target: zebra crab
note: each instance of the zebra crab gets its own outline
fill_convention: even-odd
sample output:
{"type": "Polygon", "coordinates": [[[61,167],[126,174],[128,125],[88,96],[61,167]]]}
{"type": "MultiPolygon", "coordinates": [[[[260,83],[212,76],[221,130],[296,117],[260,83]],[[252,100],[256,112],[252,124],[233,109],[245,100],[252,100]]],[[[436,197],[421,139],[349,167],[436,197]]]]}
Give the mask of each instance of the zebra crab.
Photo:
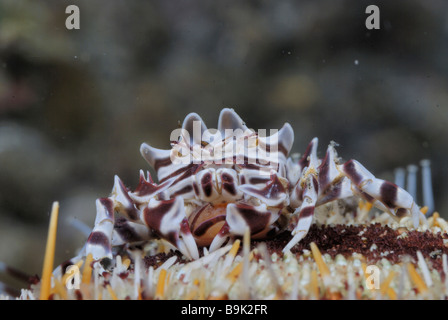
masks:
{"type": "Polygon", "coordinates": [[[283,250],[288,251],[305,237],[312,223],[315,208],[335,200],[355,196],[370,202],[376,207],[398,219],[406,215],[411,215],[415,228],[424,217],[408,192],[394,184],[377,178],[356,160],[339,163],[334,143],[330,143],[323,159],[317,157],[318,138],[314,138],[298,161],[293,161],[289,155],[295,135],[292,128],[287,122],[281,129],[270,136],[262,135],[248,128],[239,116],[231,109],[223,109],[219,117],[217,130],[208,130],[200,116],[194,113],[187,115],[182,126],[171,138],[171,150],[156,149],[143,142],[140,149],[142,155],[155,170],[159,183],[154,183],[149,172],[145,175],[141,170],[139,185],[131,192],[116,175],[111,197],[101,198],[96,201],[97,213],[94,227],[86,243],[85,254],[92,254],[94,260],[113,257],[112,248],[136,242],[159,238],[165,239],[189,259],[199,259],[198,247],[209,247],[209,251],[216,250],[232,238],[243,236],[248,229],[252,239],[261,239],[273,236],[286,229],[290,231],[293,237],[283,250]]]}

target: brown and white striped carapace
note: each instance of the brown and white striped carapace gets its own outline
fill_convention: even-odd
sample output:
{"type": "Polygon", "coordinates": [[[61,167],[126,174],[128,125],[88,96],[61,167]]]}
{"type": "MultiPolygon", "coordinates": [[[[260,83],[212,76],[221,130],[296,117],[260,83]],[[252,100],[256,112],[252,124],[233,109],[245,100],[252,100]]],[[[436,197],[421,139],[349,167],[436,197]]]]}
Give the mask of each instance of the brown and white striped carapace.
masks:
{"type": "Polygon", "coordinates": [[[339,163],[334,143],[330,143],[323,159],[317,157],[317,138],[313,139],[300,159],[294,162],[289,156],[294,137],[293,129],[288,123],[268,137],[247,127],[240,117],[231,109],[223,109],[220,113],[217,130],[209,130],[197,113],[188,114],[181,127],[171,138],[171,149],[161,150],[142,143],[141,154],[157,172],[158,183],[154,182],[149,173],[140,172],[140,182],[134,191],[129,190],[116,175],[111,197],[98,199],[95,225],[88,239],[84,254],[92,254],[95,260],[113,256],[112,248],[139,241],[161,238],[169,242],[189,259],[199,258],[198,247],[209,247],[209,251],[215,250],[232,238],[243,236],[248,229],[252,238],[257,239],[273,236],[287,229],[291,231],[293,237],[284,250],[289,250],[306,235],[312,223],[315,208],[334,200],[357,196],[370,202],[376,207],[398,218],[411,214],[416,227],[422,218],[419,208],[408,192],[394,184],[377,178],[355,160],[339,163]]]}

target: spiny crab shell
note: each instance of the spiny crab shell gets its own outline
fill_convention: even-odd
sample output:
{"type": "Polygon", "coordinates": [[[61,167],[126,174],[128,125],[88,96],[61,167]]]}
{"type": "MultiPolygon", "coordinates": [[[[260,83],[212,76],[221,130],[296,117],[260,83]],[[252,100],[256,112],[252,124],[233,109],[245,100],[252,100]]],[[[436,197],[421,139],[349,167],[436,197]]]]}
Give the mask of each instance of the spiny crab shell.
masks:
{"type": "Polygon", "coordinates": [[[424,219],[413,199],[406,191],[392,183],[376,178],[355,159],[340,165],[333,143],[329,145],[324,159],[317,158],[317,138],[313,139],[300,159],[294,162],[289,156],[294,138],[293,128],[288,123],[268,137],[248,128],[239,116],[231,109],[223,109],[220,113],[217,130],[209,130],[197,113],[191,113],[185,119],[181,128],[172,132],[170,150],[155,149],[144,142],[140,149],[142,155],[156,171],[158,183],[154,183],[148,171],[146,178],[141,170],[139,185],[131,192],[116,175],[111,197],[97,199],[97,214],[94,228],[87,241],[84,254],[90,254],[97,260],[107,257],[112,258],[112,247],[155,238],[161,238],[169,242],[189,259],[199,259],[198,247],[208,246],[210,251],[216,250],[233,237],[243,236],[248,229],[252,239],[261,239],[272,236],[288,228],[294,236],[284,250],[289,250],[307,234],[313,219],[314,208],[334,200],[357,196],[398,218],[407,215],[412,215],[415,226],[424,219]]]}

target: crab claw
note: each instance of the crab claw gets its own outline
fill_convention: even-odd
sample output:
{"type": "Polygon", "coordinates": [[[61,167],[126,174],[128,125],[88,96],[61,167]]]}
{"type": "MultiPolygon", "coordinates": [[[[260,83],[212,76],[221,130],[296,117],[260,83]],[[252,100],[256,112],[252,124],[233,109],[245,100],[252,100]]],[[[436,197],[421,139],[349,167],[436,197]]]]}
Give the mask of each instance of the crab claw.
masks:
{"type": "Polygon", "coordinates": [[[253,239],[263,238],[274,228],[274,224],[277,220],[279,216],[279,210],[269,210],[265,204],[254,206],[244,203],[232,203],[227,205],[226,214],[226,222],[219,232],[215,237],[212,242],[209,249],[210,252],[215,250],[222,246],[231,234],[239,236],[243,236],[248,228],[253,239]]]}
{"type": "Polygon", "coordinates": [[[232,234],[243,236],[247,228],[250,228],[251,235],[255,236],[266,233],[271,225],[278,219],[278,214],[274,214],[269,210],[265,204],[254,206],[243,203],[236,204],[232,203],[227,206],[227,223],[232,234]]]}
{"type": "Polygon", "coordinates": [[[199,253],[196,244],[188,226],[186,215],[185,216],[184,202],[182,197],[176,197],[169,200],[159,200],[151,199],[146,208],[143,209],[142,218],[146,225],[151,228],[163,238],[168,241],[181,251],[186,256],[190,259],[199,259],[199,253]]]}
{"type": "Polygon", "coordinates": [[[114,229],[112,235],[112,246],[118,246],[123,245],[127,243],[131,243],[136,242],[149,240],[154,238],[154,237],[150,229],[146,226],[142,224],[129,221],[122,217],[115,220],[114,229]]]}
{"type": "Polygon", "coordinates": [[[209,247],[209,252],[212,252],[218,249],[223,246],[225,242],[229,239],[230,236],[229,227],[227,223],[224,223],[223,227],[220,230],[216,236],[214,237],[212,242],[209,247]]]}

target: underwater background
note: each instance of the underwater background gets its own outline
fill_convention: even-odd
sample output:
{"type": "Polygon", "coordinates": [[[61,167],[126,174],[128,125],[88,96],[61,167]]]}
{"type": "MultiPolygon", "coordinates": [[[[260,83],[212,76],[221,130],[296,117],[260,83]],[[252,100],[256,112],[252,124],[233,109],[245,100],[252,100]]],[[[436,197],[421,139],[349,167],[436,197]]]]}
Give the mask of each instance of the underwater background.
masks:
{"type": "MultiPolygon", "coordinates": [[[[293,1],[123,1],[39,1],[1,0],[0,5],[0,260],[32,274],[40,274],[52,201],[59,201],[60,209],[56,264],[74,256],[87,237],[73,225],[81,222],[92,228],[95,217],[95,199],[110,194],[115,173],[132,189],[138,184],[139,169],[150,169],[138,150],[142,141],[167,150],[171,133],[190,111],[198,113],[210,128],[216,127],[220,110],[225,107],[233,107],[250,128],[258,129],[279,129],[285,121],[291,124],[295,133],[293,152],[303,153],[312,137],[319,137],[319,155],[323,156],[331,139],[339,144],[337,151],[344,160],[357,159],[379,178],[393,181],[395,168],[419,163],[423,159],[431,159],[435,208],[444,218],[448,218],[448,147],[448,1],[293,1]],[[76,4],[80,11],[80,30],[68,30],[65,26],[67,5],[76,4]],[[366,29],[366,7],[373,4],[380,8],[380,30],[366,29]]],[[[416,202],[422,203],[420,189],[416,202]]]]}

